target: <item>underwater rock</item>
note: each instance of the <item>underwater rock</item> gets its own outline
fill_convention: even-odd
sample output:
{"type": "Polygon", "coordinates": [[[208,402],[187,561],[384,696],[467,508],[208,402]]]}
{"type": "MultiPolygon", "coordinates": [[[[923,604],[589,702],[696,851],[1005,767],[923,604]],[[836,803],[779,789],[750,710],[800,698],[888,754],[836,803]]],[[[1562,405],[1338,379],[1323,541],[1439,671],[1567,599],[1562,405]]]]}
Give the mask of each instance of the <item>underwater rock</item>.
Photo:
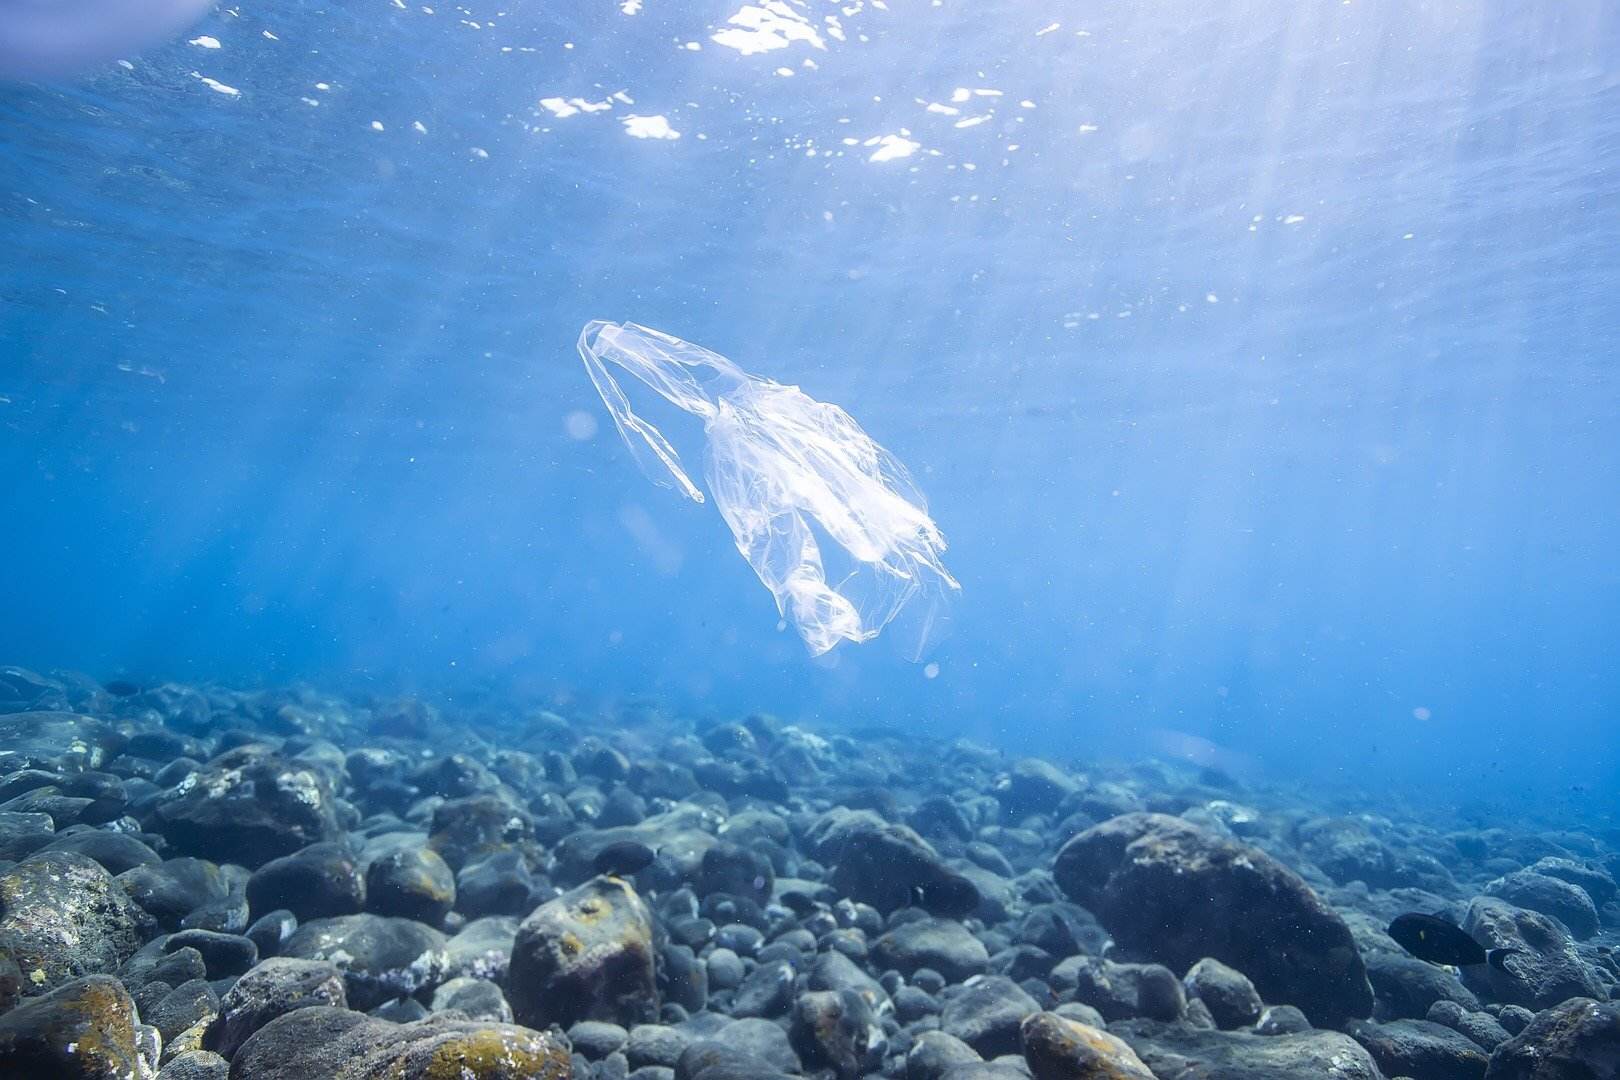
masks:
{"type": "Polygon", "coordinates": [[[1214,1023],[1222,1030],[1250,1026],[1258,1020],[1263,1009],[1262,999],[1250,980],[1240,972],[1212,958],[1206,957],[1194,964],[1184,978],[1184,986],[1189,995],[1204,1003],[1214,1023]]]}
{"type": "Polygon", "coordinates": [[[0,770],[10,771],[36,768],[67,773],[100,768],[115,754],[122,750],[127,740],[106,722],[72,712],[52,710],[36,710],[0,715],[0,770]]]}
{"type": "Polygon", "coordinates": [[[118,1080],[151,1075],[157,1070],[156,1047],[142,1032],[133,1000],[116,978],[107,975],[93,975],[62,984],[42,996],[28,999],[0,1017],[0,1076],[99,1080],[118,1080]]]}
{"type": "Polygon", "coordinates": [[[988,975],[955,990],[945,1003],[940,1019],[940,1029],[957,1037],[984,1057],[1018,1053],[1020,1048],[1020,1025],[1026,1017],[1041,1011],[1041,1006],[1015,982],[1003,976],[988,975]]]}
{"type": "Polygon", "coordinates": [[[1506,958],[1502,968],[1480,965],[1463,969],[1463,984],[1497,1002],[1523,1005],[1535,1010],[1546,1009],[1573,997],[1607,998],[1603,983],[1581,958],[1569,934],[1559,921],[1542,913],[1516,907],[1503,900],[1482,896],[1472,901],[1462,927],[1487,949],[1506,948],[1516,952],[1506,958]]]}
{"type": "Polygon", "coordinates": [[[841,1078],[852,1080],[860,1075],[876,1037],[880,1040],[882,1034],[873,1011],[864,998],[852,992],[812,991],[799,996],[793,1003],[791,1019],[790,1038],[802,1061],[812,1068],[830,1068],[841,1078]]]}
{"type": "Polygon", "coordinates": [[[23,974],[23,992],[36,995],[84,975],[112,973],[138,950],[155,925],[102,866],[91,859],[68,851],[35,854],[0,872],[0,937],[23,974]]]}
{"type": "Polygon", "coordinates": [[[1581,887],[1600,910],[1604,905],[1620,900],[1620,887],[1608,871],[1597,865],[1575,859],[1552,856],[1545,856],[1526,869],[1532,872],[1559,879],[1581,887]]]}
{"type": "Polygon", "coordinates": [[[567,1028],[568,1039],[575,1053],[582,1055],[588,1060],[597,1061],[624,1050],[628,1042],[628,1031],[620,1025],[608,1022],[587,1020],[578,1022],[567,1028]]]}
{"type": "Polygon", "coordinates": [[[257,946],[246,936],[195,929],[186,929],[169,936],[163,942],[163,950],[170,953],[185,949],[195,950],[203,959],[209,978],[216,979],[242,974],[258,962],[257,946]]]}
{"type": "Polygon", "coordinates": [[[652,917],[645,903],[625,880],[601,875],[541,906],[520,923],[513,945],[506,986],[517,1019],[526,1025],[567,1024],[586,1019],[600,1019],[628,1025],[656,1018],[658,1004],[652,917]]]}
{"type": "Polygon", "coordinates": [[[13,861],[20,860],[44,848],[56,838],[55,826],[49,814],[0,810],[0,860],[13,861]]]}
{"type": "Polygon", "coordinates": [[[534,822],[528,811],[498,794],[484,792],[451,799],[442,803],[434,810],[428,845],[455,871],[473,860],[514,845],[522,845],[534,838],[534,822]]]}
{"type": "Polygon", "coordinates": [[[1523,1031],[1498,1047],[1491,1057],[1485,1080],[1590,1080],[1613,1077],[1620,1068],[1620,1001],[1601,1002],[1577,996],[1539,1013],[1523,1031]]]}
{"type": "Polygon", "coordinates": [[[1402,1019],[1383,1024],[1355,1020],[1348,1027],[1347,1032],[1368,1051],[1386,1075],[1422,1077],[1426,1080],[1483,1080],[1488,1062],[1488,1054],[1472,1040],[1448,1027],[1425,1020],[1402,1019]]]}
{"type": "Polygon", "coordinates": [[[173,1056],[159,1071],[155,1080],[229,1080],[229,1062],[223,1057],[208,1050],[190,1050],[173,1056]]]}
{"type": "Polygon", "coordinates": [[[307,846],[294,853],[270,860],[253,872],[245,887],[251,917],[256,918],[272,910],[290,910],[300,921],[358,913],[364,908],[366,897],[365,884],[354,852],[344,842],[322,842],[307,846]]]}
{"type": "Polygon", "coordinates": [[[681,1054],[674,1071],[676,1080],[793,1080],[791,1073],[781,1071],[771,1062],[750,1053],[742,1046],[716,1039],[692,1043],[681,1054]]]}
{"type": "Polygon", "coordinates": [[[370,1009],[394,997],[411,995],[436,986],[444,977],[446,962],[446,937],[435,929],[407,919],[361,914],[315,920],[301,925],[283,945],[282,956],[302,959],[325,960],[334,963],[343,973],[348,1000],[354,1008],[370,1009]]]}
{"type": "Polygon", "coordinates": [[[1020,1032],[1025,1060],[1035,1080],[1156,1080],[1153,1074],[1127,1043],[1101,1029],[1048,1012],[1033,1014],[1023,1021],[1020,1032]]]}
{"type": "Polygon", "coordinates": [[[1372,1013],[1373,994],[1349,927],[1298,876],[1265,853],[1164,814],[1127,814],[1087,830],[1062,846],[1052,870],[1058,884],[1071,899],[1094,912],[1128,954],[1183,970],[1208,954],[1245,973],[1266,1000],[1297,1005],[1316,1023],[1330,1026],[1372,1013]]]}
{"type": "Polygon", "coordinates": [[[513,1022],[513,1013],[499,986],[488,980],[462,976],[445,981],[436,988],[432,996],[431,1009],[434,1013],[455,1010],[469,1020],[509,1023],[513,1022]]]}
{"type": "Polygon", "coordinates": [[[1598,929],[1598,914],[1593,899],[1585,889],[1562,879],[1527,870],[1520,870],[1493,880],[1482,889],[1485,895],[1495,897],[1521,908],[1558,918],[1576,939],[1590,938],[1598,929]]]}
{"type": "Polygon", "coordinates": [[[491,916],[471,920],[444,945],[445,972],[448,977],[469,976],[504,983],[519,923],[517,919],[507,916],[491,916]]]}
{"type": "Polygon", "coordinates": [[[1260,1077],[1271,1080],[1385,1080],[1385,1076],[1368,1052],[1350,1037],[1339,1032],[1314,1030],[1290,1034],[1266,1035],[1221,1031],[1135,1019],[1110,1026],[1110,1031],[1132,1047],[1158,1080],[1247,1080],[1260,1077]]]}
{"type": "Polygon", "coordinates": [[[251,746],[223,755],[164,795],[145,827],[164,836],[178,853],[219,861],[234,861],[253,868],[317,842],[336,839],[341,833],[330,783],[324,771],[274,755],[246,756],[251,746]]]}
{"type": "Polygon", "coordinates": [[[786,962],[761,963],[745,975],[732,998],[728,1011],[730,1015],[741,1018],[752,1017],[778,1018],[786,1013],[793,999],[794,977],[794,966],[786,962]]]}
{"type": "Polygon", "coordinates": [[[159,999],[156,1005],[141,1012],[142,1018],[158,1030],[162,1036],[165,1050],[186,1030],[200,1023],[206,1025],[217,1017],[221,1000],[209,983],[202,979],[194,979],[181,984],[159,999]]]}
{"type": "Polygon", "coordinates": [[[777,1023],[760,1018],[741,1018],[723,1024],[715,1033],[716,1040],[768,1065],[782,1073],[796,1074],[802,1071],[802,1065],[786,1031],[777,1023]]]}
{"type": "Polygon", "coordinates": [[[243,934],[255,943],[261,958],[279,955],[284,943],[297,928],[298,920],[291,912],[283,908],[264,913],[253,921],[243,934]]]}
{"type": "Polygon", "coordinates": [[[262,961],[236,981],[220,1002],[217,1020],[205,1038],[205,1045],[228,1058],[255,1032],[275,1018],[301,1008],[318,1005],[347,1008],[347,1000],[342,973],[331,962],[279,957],[262,961]]]}
{"type": "Polygon", "coordinates": [[[945,918],[962,918],[976,913],[980,900],[979,889],[961,873],[947,865],[929,843],[908,827],[891,823],[871,811],[836,807],[812,822],[804,838],[813,855],[832,866],[831,885],[839,894],[871,905],[884,915],[905,906],[918,906],[945,918]]]}
{"type": "Polygon", "coordinates": [[[1167,1021],[1182,1019],[1186,1016],[1187,1002],[1181,981],[1163,965],[1119,963],[1098,957],[1081,955],[1067,958],[1054,967],[1050,981],[1052,986],[1077,1002],[1094,1008],[1105,1020],[1112,1021],[1139,1017],[1167,1021]]]}
{"type": "Polygon", "coordinates": [[[26,668],[0,665],[0,713],[9,714],[39,711],[65,712],[69,707],[68,698],[61,684],[26,668]]]}
{"type": "Polygon", "coordinates": [[[1452,1002],[1465,1009],[1478,1009],[1479,1002],[1473,993],[1466,988],[1450,970],[1409,956],[1383,952],[1373,952],[1366,955],[1368,976],[1375,992],[1377,1019],[1425,1018],[1432,1007],[1439,1002],[1452,1002]]]}
{"type": "Polygon", "coordinates": [[[905,1080],[939,1080],[953,1069],[983,1063],[980,1055],[960,1039],[943,1031],[929,1030],[919,1034],[905,1058],[905,1080]]]}
{"type": "Polygon", "coordinates": [[[279,1080],[284,1077],[320,1077],[329,1080],[370,1080],[384,1076],[399,1080],[439,1080],[450,1076],[462,1080],[569,1080],[574,1075],[567,1046],[559,1036],[504,1024],[433,1018],[398,1024],[339,1008],[318,1006],[287,1013],[263,1026],[240,1047],[232,1061],[232,1080],[279,1080]]]}
{"type": "Polygon", "coordinates": [[[1486,1051],[1491,1051],[1511,1038],[1511,1034],[1494,1016],[1482,1011],[1469,1011],[1452,1001],[1438,1001],[1429,1009],[1426,1019],[1431,1022],[1441,1024],[1466,1036],[1486,1051]]]}
{"type": "Polygon", "coordinates": [[[1065,800],[1080,793],[1080,784],[1072,777],[1047,761],[1037,758],[1023,758],[1013,763],[1009,770],[996,780],[992,790],[1003,806],[1009,818],[1016,820],[1031,814],[1049,814],[1057,810],[1065,800]]]}
{"type": "Polygon", "coordinates": [[[535,881],[522,854],[514,849],[494,852],[466,864],[455,875],[455,909],[470,918],[492,915],[509,915],[522,916],[532,910],[535,881]]]}
{"type": "Polygon", "coordinates": [[[881,965],[895,969],[908,976],[925,966],[939,972],[952,982],[961,982],[988,969],[990,957],[983,943],[958,922],[951,920],[929,918],[912,921],[898,926],[879,937],[873,945],[873,957],[881,965]]]}
{"type": "Polygon", "coordinates": [[[161,864],[162,858],[149,846],[134,836],[104,829],[86,829],[58,834],[40,850],[73,852],[91,858],[114,877],[138,866],[155,866],[161,864]]]}
{"type": "Polygon", "coordinates": [[[596,862],[603,852],[615,844],[628,841],[638,842],[661,854],[667,854],[681,879],[693,879],[699,871],[703,855],[719,841],[712,831],[720,825],[722,818],[712,810],[682,802],[665,813],[652,816],[634,826],[579,830],[565,836],[555,848],[557,882],[561,884],[576,884],[597,875],[596,862]]]}
{"type": "Polygon", "coordinates": [[[448,864],[437,852],[426,846],[398,850],[374,859],[366,870],[365,880],[366,908],[375,914],[408,918],[431,925],[440,923],[456,903],[456,879],[448,864]]]}
{"type": "Polygon", "coordinates": [[[632,1070],[650,1066],[675,1069],[680,1057],[692,1040],[678,1028],[657,1024],[635,1025],[630,1029],[626,1046],[627,1063],[632,1070]]]}

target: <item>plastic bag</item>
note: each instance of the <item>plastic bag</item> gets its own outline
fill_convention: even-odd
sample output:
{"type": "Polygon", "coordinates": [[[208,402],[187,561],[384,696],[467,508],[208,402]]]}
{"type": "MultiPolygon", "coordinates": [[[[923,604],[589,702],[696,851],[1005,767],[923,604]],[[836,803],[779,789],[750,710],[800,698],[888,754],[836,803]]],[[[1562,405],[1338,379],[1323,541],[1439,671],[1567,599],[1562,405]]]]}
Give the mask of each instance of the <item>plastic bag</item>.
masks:
{"type": "Polygon", "coordinates": [[[947,544],[904,466],[836,405],[816,401],[794,387],[749,374],[714,352],[637,324],[594,321],[583,327],[578,350],[622,437],[649,478],[702,504],[706,497],[686,471],[675,448],[655,426],[636,414],[608,365],[623,369],[678,407],[702,420],[706,437],[704,476],[739,550],[774,597],[780,614],[794,624],[812,655],[821,655],[842,641],[867,642],[907,608],[907,656],[916,661],[942,634],[948,599],[961,588],[940,561],[947,544]]]}

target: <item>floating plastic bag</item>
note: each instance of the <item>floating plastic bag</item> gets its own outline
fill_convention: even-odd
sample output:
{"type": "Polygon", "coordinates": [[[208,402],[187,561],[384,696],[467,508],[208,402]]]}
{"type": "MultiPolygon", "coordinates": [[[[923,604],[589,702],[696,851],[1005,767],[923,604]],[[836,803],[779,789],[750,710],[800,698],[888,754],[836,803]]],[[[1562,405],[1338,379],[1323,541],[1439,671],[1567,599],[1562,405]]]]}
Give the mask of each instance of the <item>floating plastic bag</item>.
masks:
{"type": "Polygon", "coordinates": [[[812,654],[821,655],[842,641],[869,641],[909,605],[907,652],[914,661],[941,634],[947,599],[961,588],[939,559],[947,544],[904,466],[874,440],[839,406],[815,401],[797,388],[748,374],[720,355],[638,324],[592,321],[583,328],[577,348],[623,439],[649,478],[702,504],[706,497],[687,473],[676,450],[658,429],[636,414],[608,365],[619,366],[676,406],[702,420],[707,439],[704,476],[741,553],[774,596],[780,614],[792,621],[812,654]],[[837,545],[824,552],[817,533],[837,545]],[[829,577],[828,556],[837,564],[829,577]]]}

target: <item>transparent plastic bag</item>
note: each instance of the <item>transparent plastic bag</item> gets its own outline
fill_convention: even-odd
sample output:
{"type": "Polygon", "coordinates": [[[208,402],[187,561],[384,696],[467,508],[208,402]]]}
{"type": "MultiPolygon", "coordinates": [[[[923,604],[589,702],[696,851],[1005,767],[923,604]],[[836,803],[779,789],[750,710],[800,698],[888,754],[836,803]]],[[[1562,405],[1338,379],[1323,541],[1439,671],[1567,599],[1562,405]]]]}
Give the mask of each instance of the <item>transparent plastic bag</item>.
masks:
{"type": "Polygon", "coordinates": [[[779,612],[795,626],[812,655],[821,655],[842,641],[867,642],[905,610],[907,656],[916,661],[943,633],[948,600],[961,588],[940,561],[947,544],[904,466],[874,440],[840,407],[812,399],[799,389],[749,374],[716,353],[638,324],[589,322],[579,337],[578,352],[623,438],[647,477],[700,503],[707,501],[667,438],[635,411],[608,366],[616,365],[703,423],[706,439],[704,475],[716,505],[734,535],[738,549],[775,598],[779,612]]]}

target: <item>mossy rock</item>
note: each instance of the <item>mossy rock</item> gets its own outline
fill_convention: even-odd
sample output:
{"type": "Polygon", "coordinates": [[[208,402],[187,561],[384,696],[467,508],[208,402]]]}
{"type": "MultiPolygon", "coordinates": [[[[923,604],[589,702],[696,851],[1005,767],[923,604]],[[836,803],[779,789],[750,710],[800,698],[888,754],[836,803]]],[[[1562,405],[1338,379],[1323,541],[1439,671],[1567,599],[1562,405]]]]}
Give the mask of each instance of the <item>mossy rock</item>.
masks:
{"type": "Polygon", "coordinates": [[[0,1018],[0,1076],[82,1078],[113,1080],[152,1076],[156,1063],[145,1058],[135,1005],[119,981],[111,976],[96,975],[76,980],[38,997],[27,999],[0,1018]]]}

